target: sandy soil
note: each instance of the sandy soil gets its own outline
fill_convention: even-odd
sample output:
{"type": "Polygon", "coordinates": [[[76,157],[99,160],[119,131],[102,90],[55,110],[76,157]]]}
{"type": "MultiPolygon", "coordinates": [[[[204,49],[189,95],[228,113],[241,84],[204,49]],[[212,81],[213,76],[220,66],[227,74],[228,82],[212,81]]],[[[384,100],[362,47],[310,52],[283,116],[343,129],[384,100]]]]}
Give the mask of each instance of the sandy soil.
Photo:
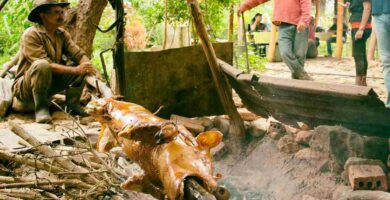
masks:
{"type": "MultiPolygon", "coordinates": [[[[353,58],[346,58],[339,60],[332,58],[320,57],[316,59],[309,59],[306,61],[305,68],[308,73],[314,78],[314,81],[319,82],[335,83],[346,84],[354,84],[355,80],[355,66],[353,58]]],[[[384,85],[384,81],[382,73],[382,68],[379,63],[371,63],[368,69],[368,76],[367,80],[368,86],[373,88],[380,98],[383,102],[386,98],[386,91],[384,85]]],[[[290,72],[287,66],[282,62],[275,63],[270,63],[266,64],[266,70],[261,72],[256,72],[254,73],[276,77],[291,78],[290,72]]]]}

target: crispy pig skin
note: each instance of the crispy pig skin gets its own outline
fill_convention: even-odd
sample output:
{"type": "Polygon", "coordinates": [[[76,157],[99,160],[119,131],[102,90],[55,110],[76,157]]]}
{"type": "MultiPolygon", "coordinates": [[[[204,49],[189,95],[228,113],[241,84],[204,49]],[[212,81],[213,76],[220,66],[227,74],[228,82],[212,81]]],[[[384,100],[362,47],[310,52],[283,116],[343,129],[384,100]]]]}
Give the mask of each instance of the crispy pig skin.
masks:
{"type": "Polygon", "coordinates": [[[121,146],[123,150],[130,159],[136,162],[142,167],[145,172],[145,178],[157,186],[162,187],[169,199],[183,199],[184,193],[184,180],[188,177],[193,177],[200,182],[209,191],[217,186],[216,180],[213,176],[214,170],[209,149],[219,144],[222,139],[222,134],[217,131],[210,131],[201,133],[196,139],[184,126],[174,124],[174,123],[156,116],[146,109],[136,104],[108,99],[99,99],[90,101],[85,110],[103,124],[97,145],[98,151],[107,151],[115,145],[121,146]],[[162,138],[163,143],[157,145],[156,134],[162,138]],[[106,135],[111,133],[111,137],[106,135]]]}

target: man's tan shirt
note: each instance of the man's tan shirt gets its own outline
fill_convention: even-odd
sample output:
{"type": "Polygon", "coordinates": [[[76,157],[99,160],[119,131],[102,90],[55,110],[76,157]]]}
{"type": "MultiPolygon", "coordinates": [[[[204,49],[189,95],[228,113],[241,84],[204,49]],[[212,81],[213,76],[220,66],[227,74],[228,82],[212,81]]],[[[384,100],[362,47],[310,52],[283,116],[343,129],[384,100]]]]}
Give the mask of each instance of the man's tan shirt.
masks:
{"type": "Polygon", "coordinates": [[[58,28],[55,33],[55,41],[52,42],[47,33],[45,28],[41,25],[36,25],[29,28],[23,33],[21,40],[21,46],[17,73],[15,81],[24,75],[26,71],[30,68],[32,63],[37,60],[43,59],[51,63],[65,64],[64,61],[63,56],[66,56],[66,58],[78,63],[85,54],[74,42],[71,38],[70,34],[62,28],[58,28]]]}

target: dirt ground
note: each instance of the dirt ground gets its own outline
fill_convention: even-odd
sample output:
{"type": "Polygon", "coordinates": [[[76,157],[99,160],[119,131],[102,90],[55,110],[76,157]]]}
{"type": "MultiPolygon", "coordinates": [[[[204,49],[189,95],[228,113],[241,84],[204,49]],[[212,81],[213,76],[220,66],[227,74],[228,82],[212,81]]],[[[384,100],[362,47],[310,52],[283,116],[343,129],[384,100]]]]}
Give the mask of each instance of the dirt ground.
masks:
{"type": "MultiPolygon", "coordinates": [[[[333,58],[320,57],[315,59],[309,59],[306,61],[305,68],[308,73],[314,78],[314,81],[319,82],[335,83],[344,84],[354,84],[355,78],[355,64],[353,58],[344,58],[340,60],[333,58]]],[[[370,63],[368,70],[368,75],[367,82],[368,86],[373,88],[376,93],[377,93],[381,100],[385,101],[386,97],[386,91],[384,85],[384,81],[382,72],[382,68],[379,63],[375,61],[374,63],[370,63]]],[[[282,62],[277,62],[275,63],[270,63],[266,64],[266,70],[261,72],[254,72],[257,74],[278,77],[282,77],[287,78],[291,76],[288,67],[282,62]]]]}

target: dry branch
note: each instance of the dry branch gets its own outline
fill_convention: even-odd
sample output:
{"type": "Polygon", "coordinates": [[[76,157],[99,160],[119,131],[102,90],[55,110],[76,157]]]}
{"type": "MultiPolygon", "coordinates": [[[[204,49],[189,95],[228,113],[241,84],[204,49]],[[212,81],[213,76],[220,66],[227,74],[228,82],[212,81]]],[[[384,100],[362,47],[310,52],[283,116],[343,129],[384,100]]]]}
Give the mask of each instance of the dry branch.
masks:
{"type": "Polygon", "coordinates": [[[231,90],[229,86],[226,78],[222,71],[220,70],[215,52],[205,27],[204,21],[202,15],[200,11],[199,5],[197,0],[187,0],[187,3],[190,8],[190,10],[197,33],[201,41],[203,49],[211,69],[212,75],[220,100],[225,111],[229,116],[231,120],[231,132],[234,139],[235,143],[231,143],[232,149],[236,154],[240,150],[236,143],[242,141],[243,137],[245,133],[244,123],[237,111],[232,98],[231,97],[231,90]]]}
{"type": "Polygon", "coordinates": [[[50,164],[45,162],[40,161],[36,159],[31,158],[27,156],[23,156],[14,154],[6,151],[0,151],[0,159],[2,159],[15,162],[22,164],[24,164],[37,169],[44,170],[50,172],[57,173],[61,172],[66,171],[66,170],[56,166],[50,164]]]}
{"type": "Polygon", "coordinates": [[[76,179],[60,180],[40,180],[36,179],[36,180],[26,182],[22,182],[8,183],[0,184],[0,189],[9,188],[18,188],[27,187],[29,188],[41,186],[59,186],[64,185],[68,187],[74,187],[86,189],[90,189],[94,186],[92,186],[81,181],[76,179]]]}
{"type": "Polygon", "coordinates": [[[5,195],[10,196],[15,198],[32,199],[43,199],[43,196],[41,195],[37,192],[30,189],[0,189],[0,195],[5,195]]]}
{"type": "MultiPolygon", "coordinates": [[[[19,125],[12,121],[9,121],[9,126],[12,131],[20,137],[30,144],[40,152],[45,155],[49,157],[53,157],[56,162],[66,169],[73,172],[88,172],[88,170],[79,166],[75,164],[71,161],[62,157],[62,156],[58,154],[49,146],[42,143],[30,134],[24,129],[19,125]]],[[[97,183],[98,181],[95,177],[89,176],[86,178],[89,183],[97,183]]]]}

